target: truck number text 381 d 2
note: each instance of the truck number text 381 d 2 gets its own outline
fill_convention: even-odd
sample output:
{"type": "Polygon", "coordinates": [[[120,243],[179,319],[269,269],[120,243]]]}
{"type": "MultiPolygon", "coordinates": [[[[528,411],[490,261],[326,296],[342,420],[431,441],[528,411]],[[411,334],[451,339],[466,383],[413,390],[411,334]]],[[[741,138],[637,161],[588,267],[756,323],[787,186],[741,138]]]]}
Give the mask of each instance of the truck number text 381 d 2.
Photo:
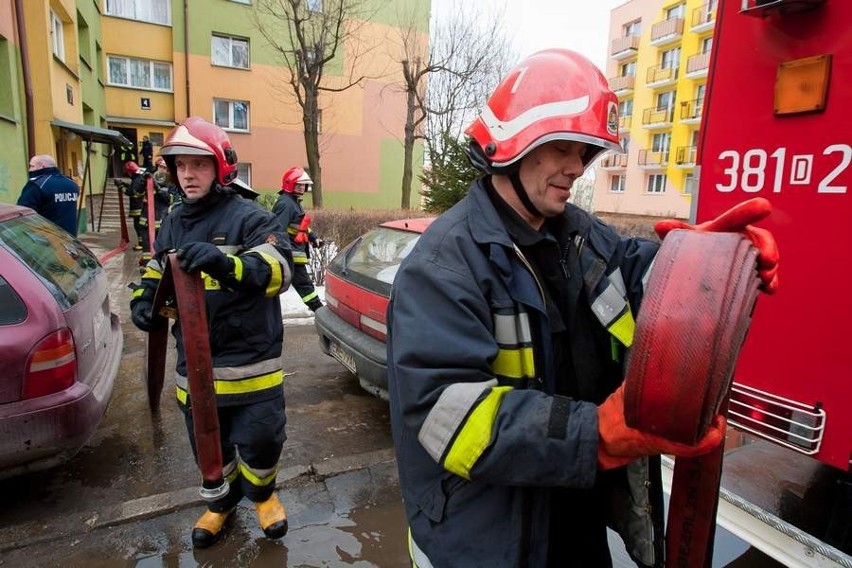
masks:
{"type": "Polygon", "coordinates": [[[782,147],[769,154],[765,150],[757,148],[741,152],[734,150],[726,150],[719,153],[718,160],[725,165],[722,182],[716,184],[716,190],[724,193],[733,192],[738,188],[747,193],[756,193],[764,190],[768,177],[771,184],[772,192],[779,193],[787,186],[809,186],[817,182],[814,178],[814,161],[829,160],[827,165],[820,164],[819,171],[829,170],[818,182],[817,193],[832,194],[846,193],[848,186],[840,179],[852,162],[852,146],[845,144],[833,144],[825,148],[821,154],[788,154],[787,148],[782,147]]]}

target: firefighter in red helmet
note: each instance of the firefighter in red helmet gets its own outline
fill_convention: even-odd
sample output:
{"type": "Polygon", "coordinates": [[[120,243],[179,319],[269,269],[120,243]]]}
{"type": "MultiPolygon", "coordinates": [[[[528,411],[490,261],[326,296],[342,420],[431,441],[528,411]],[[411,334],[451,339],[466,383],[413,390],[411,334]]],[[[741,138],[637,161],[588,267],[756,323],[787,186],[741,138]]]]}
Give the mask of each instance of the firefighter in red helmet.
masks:
{"type": "MultiPolygon", "coordinates": [[[[143,331],[151,331],[156,324],[151,312],[154,294],[163,273],[166,253],[176,250],[183,269],[202,273],[210,332],[210,345],[221,435],[223,477],[229,482],[229,493],[210,502],[191,532],[193,547],[209,547],[221,537],[225,523],[243,496],[253,502],[261,527],[268,538],[280,538],[288,531],[287,515],[275,492],[276,473],[284,441],[286,423],[282,364],[283,326],[279,294],[289,287],[293,266],[288,239],[272,214],[239,196],[231,185],[237,173],[237,155],[224,130],[198,117],[188,118],[170,134],[161,151],[173,179],[183,193],[183,200],[165,219],[155,245],[155,253],[131,298],[132,321],[143,331]]],[[[176,389],[179,406],[183,411],[191,444],[195,451],[185,352],[180,326],[190,316],[184,315],[172,325],[177,350],[176,389]]]]}
{"type": "Polygon", "coordinates": [[[323,241],[317,237],[310,227],[311,217],[305,213],[301,203],[304,193],[310,190],[313,183],[309,175],[301,167],[292,167],[283,174],[278,198],[272,210],[288,233],[294,260],[294,271],[292,285],[303,301],[312,312],[316,312],[323,305],[314,286],[308,267],[311,246],[319,248],[323,246],[323,241]]]}
{"type": "Polygon", "coordinates": [[[658,246],[655,242],[620,236],[613,228],[568,202],[574,182],[603,151],[619,151],[617,100],[600,71],[586,57],[565,49],[549,49],[529,56],[506,75],[468,130],[470,161],[485,174],[472,184],[466,197],[432,223],[398,269],[388,310],[388,380],[391,422],[408,525],[409,549],[415,566],[611,566],[606,529],[609,524],[622,535],[632,558],[641,566],[662,565],[660,453],[694,457],[714,449],[722,440],[725,420],[720,417],[695,447],[675,443],[625,427],[621,385],[625,350],[632,344],[635,314],[658,246]]]}

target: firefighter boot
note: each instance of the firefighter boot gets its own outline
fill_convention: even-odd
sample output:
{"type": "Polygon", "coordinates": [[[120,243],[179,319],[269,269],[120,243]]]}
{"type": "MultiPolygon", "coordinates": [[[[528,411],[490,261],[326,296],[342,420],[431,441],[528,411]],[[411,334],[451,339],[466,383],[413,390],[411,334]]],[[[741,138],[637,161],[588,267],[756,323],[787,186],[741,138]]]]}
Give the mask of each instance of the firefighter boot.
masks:
{"type": "Polygon", "coordinates": [[[285,536],[288,530],[288,523],[285,508],[280,502],[276,494],[274,492],[265,502],[255,503],[255,508],[260,525],[267,538],[273,539],[277,539],[285,536]]]}
{"type": "Polygon", "coordinates": [[[219,540],[224,532],[224,526],[234,509],[225,512],[219,513],[207,509],[194,526],[191,535],[192,544],[194,548],[206,548],[211,546],[219,540]]]}
{"type": "Polygon", "coordinates": [[[307,303],[307,307],[313,312],[316,312],[319,308],[323,307],[323,304],[319,298],[313,298],[307,303]]]}

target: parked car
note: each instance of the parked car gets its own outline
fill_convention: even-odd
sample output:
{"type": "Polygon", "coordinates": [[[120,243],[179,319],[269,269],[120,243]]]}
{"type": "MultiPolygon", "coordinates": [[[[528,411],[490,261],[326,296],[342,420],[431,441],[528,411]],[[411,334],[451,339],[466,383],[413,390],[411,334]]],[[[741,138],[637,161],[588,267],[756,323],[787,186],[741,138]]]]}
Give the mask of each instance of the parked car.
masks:
{"type": "Polygon", "coordinates": [[[75,455],[94,433],[108,405],[121,357],[123,342],[119,319],[110,309],[109,285],[106,273],[93,253],[73,236],[27,208],[0,204],[0,479],[61,464],[75,455]]]}
{"type": "Polygon", "coordinates": [[[327,266],[325,277],[325,294],[326,306],[316,312],[315,325],[323,352],[333,357],[357,377],[362,388],[374,395],[387,400],[386,334],[386,312],[392,284],[400,263],[412,249],[422,233],[435,218],[418,218],[383,223],[373,230],[363,235],[342,249],[327,266]]]}

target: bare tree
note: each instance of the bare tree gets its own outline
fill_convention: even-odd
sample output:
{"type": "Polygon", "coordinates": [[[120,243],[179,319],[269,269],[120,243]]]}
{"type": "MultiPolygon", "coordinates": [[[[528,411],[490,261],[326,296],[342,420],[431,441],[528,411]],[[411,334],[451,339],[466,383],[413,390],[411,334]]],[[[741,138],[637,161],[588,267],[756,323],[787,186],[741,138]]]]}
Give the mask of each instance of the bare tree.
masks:
{"type": "Polygon", "coordinates": [[[320,93],[325,92],[341,92],[359,84],[365,77],[357,74],[357,60],[367,52],[359,36],[360,25],[369,20],[373,13],[367,9],[368,0],[256,0],[255,25],[289,71],[287,80],[302,111],[304,137],[309,170],[313,181],[312,198],[314,207],[321,208],[323,203],[321,158],[319,146],[320,93]],[[330,85],[325,74],[326,65],[337,57],[342,57],[344,46],[347,50],[349,76],[330,85]]]}
{"type": "Polygon", "coordinates": [[[500,25],[503,10],[492,10],[486,15],[476,12],[464,3],[453,3],[453,13],[445,15],[434,22],[428,48],[421,32],[416,27],[418,13],[410,12],[400,29],[403,88],[406,94],[406,119],[404,129],[404,157],[401,204],[402,209],[410,209],[413,177],[413,157],[415,140],[425,139],[426,150],[430,160],[441,152],[441,142],[447,135],[457,140],[465,123],[484,102],[488,94],[515,59],[510,45],[500,25]]]}

